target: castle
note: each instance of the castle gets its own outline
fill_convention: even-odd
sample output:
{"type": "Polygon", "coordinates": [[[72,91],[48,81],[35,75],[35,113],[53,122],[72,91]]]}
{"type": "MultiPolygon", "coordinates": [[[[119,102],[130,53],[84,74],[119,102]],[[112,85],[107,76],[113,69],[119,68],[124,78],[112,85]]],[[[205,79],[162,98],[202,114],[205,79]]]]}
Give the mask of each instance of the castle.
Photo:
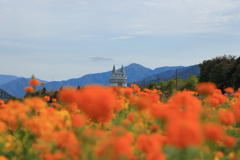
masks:
{"type": "Polygon", "coordinates": [[[127,87],[127,77],[123,67],[123,65],[120,71],[116,71],[115,66],[115,65],[113,66],[112,75],[110,77],[110,86],[114,86],[127,87]]]}

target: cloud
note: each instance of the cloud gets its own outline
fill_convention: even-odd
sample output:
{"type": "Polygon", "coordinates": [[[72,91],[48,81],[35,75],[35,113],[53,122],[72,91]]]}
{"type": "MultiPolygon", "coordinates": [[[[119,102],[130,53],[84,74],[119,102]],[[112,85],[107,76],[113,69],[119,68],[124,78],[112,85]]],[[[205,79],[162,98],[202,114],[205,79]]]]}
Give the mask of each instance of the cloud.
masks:
{"type": "Polygon", "coordinates": [[[217,32],[234,33],[240,33],[238,28],[240,21],[240,2],[235,0],[203,0],[199,1],[189,0],[174,0],[168,1],[160,0],[131,0],[113,1],[109,0],[95,2],[97,1],[74,0],[70,2],[64,1],[60,2],[56,0],[49,1],[45,0],[33,1],[24,0],[13,3],[2,3],[8,0],[0,0],[0,36],[24,36],[36,38],[40,36],[46,39],[54,37],[57,39],[65,39],[65,36],[73,37],[75,36],[79,37],[83,34],[92,34],[97,37],[100,37],[106,33],[110,33],[113,35],[129,35],[110,38],[113,40],[133,38],[132,36],[137,35],[158,36],[163,34],[217,32]],[[11,11],[6,8],[13,8],[11,11]]]}
{"type": "Polygon", "coordinates": [[[83,1],[78,1],[77,4],[80,4],[85,5],[87,3],[83,1]]]}
{"type": "Polygon", "coordinates": [[[96,62],[103,62],[116,61],[114,59],[110,58],[96,57],[91,57],[87,59],[91,59],[89,60],[96,62]]]}
{"type": "Polygon", "coordinates": [[[110,39],[112,40],[124,39],[135,38],[133,36],[120,36],[116,37],[110,39]]]}
{"type": "Polygon", "coordinates": [[[158,3],[148,2],[141,2],[144,4],[150,6],[159,6],[159,4],[158,3]]]}
{"type": "Polygon", "coordinates": [[[145,31],[133,31],[132,33],[135,35],[148,35],[152,33],[149,31],[147,31],[143,30],[145,31]]]}
{"type": "Polygon", "coordinates": [[[0,3],[7,3],[9,1],[7,0],[0,0],[0,3]]]}

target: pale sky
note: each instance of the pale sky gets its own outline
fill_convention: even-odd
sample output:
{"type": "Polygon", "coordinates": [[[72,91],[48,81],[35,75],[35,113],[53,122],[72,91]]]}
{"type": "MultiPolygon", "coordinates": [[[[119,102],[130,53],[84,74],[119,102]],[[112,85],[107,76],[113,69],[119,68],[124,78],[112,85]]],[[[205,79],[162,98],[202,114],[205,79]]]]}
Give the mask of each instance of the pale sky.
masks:
{"type": "Polygon", "coordinates": [[[30,77],[33,73],[37,78],[49,81],[55,80],[67,80],[73,78],[78,78],[87,74],[104,72],[112,70],[114,63],[118,69],[123,65],[126,66],[132,63],[137,63],[152,69],[164,66],[187,66],[197,64],[217,56],[230,55],[240,56],[240,0],[0,0],[0,74],[13,75],[25,77],[30,77]]]}

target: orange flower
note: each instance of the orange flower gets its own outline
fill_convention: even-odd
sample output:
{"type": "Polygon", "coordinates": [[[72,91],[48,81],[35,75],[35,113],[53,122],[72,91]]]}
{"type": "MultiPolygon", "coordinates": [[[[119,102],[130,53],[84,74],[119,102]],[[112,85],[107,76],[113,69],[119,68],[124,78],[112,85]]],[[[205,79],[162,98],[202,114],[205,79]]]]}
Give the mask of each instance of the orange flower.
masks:
{"type": "Polygon", "coordinates": [[[64,153],[60,152],[56,153],[53,153],[55,154],[49,153],[45,153],[40,156],[44,159],[42,160],[56,160],[63,159],[67,159],[67,157],[64,153]]]}
{"type": "Polygon", "coordinates": [[[83,115],[77,114],[75,115],[73,115],[72,118],[72,126],[76,128],[82,127],[82,126],[86,124],[86,119],[83,115]]]}
{"type": "Polygon", "coordinates": [[[235,117],[236,120],[239,124],[240,122],[240,106],[239,108],[240,104],[240,101],[239,101],[236,103],[231,105],[231,107],[233,110],[235,117]]]}
{"type": "Polygon", "coordinates": [[[192,93],[188,91],[184,91],[182,92],[178,92],[173,96],[171,97],[167,103],[167,107],[168,107],[172,115],[173,114],[182,114],[182,115],[186,113],[191,113],[194,117],[199,116],[199,112],[200,114],[202,110],[201,101],[199,100],[191,94],[192,93]]]}
{"type": "Polygon", "coordinates": [[[45,96],[44,95],[43,100],[48,102],[49,100],[50,102],[50,97],[49,96],[45,96]]]}
{"type": "Polygon", "coordinates": [[[184,149],[188,147],[195,146],[199,146],[202,142],[202,134],[201,130],[200,123],[198,120],[182,118],[180,117],[175,117],[171,119],[170,120],[167,124],[166,129],[166,133],[169,143],[174,146],[180,149],[184,149]]]}
{"type": "Polygon", "coordinates": [[[120,156],[123,156],[129,159],[133,159],[131,158],[135,155],[133,155],[132,147],[131,143],[133,142],[133,137],[131,133],[129,132],[126,133],[126,134],[117,138],[114,143],[113,146],[116,154],[120,156]]]}
{"type": "Polygon", "coordinates": [[[126,126],[127,126],[132,123],[129,119],[124,119],[122,122],[123,125],[126,126]]]}
{"type": "Polygon", "coordinates": [[[136,143],[138,151],[139,150],[146,153],[156,150],[159,150],[161,146],[159,141],[155,141],[157,140],[152,138],[154,137],[151,137],[151,135],[140,134],[138,137],[136,143]]]}
{"type": "Polygon", "coordinates": [[[78,108],[77,103],[75,102],[72,103],[68,104],[67,103],[66,107],[69,112],[73,112],[77,110],[78,108]]]}
{"type": "Polygon", "coordinates": [[[132,112],[128,114],[127,117],[132,123],[133,119],[133,112],[132,112]]]}
{"type": "Polygon", "coordinates": [[[0,160],[7,160],[9,159],[4,156],[0,156],[0,160]]]}
{"type": "Polygon", "coordinates": [[[66,103],[72,103],[77,101],[78,97],[79,96],[77,91],[73,88],[68,88],[64,89],[61,89],[58,94],[58,97],[59,101],[66,103]]]}
{"type": "Polygon", "coordinates": [[[222,94],[217,90],[215,90],[215,92],[211,95],[208,96],[206,100],[206,102],[207,104],[212,106],[213,107],[217,107],[227,102],[228,98],[227,100],[227,97],[222,94]]]}
{"type": "Polygon", "coordinates": [[[60,131],[58,132],[54,132],[51,137],[51,140],[56,143],[56,147],[59,148],[64,148],[69,155],[70,157],[70,159],[78,159],[80,152],[81,152],[79,148],[80,148],[80,143],[77,139],[74,133],[73,132],[65,131],[60,131]]]}
{"type": "Polygon", "coordinates": [[[54,98],[52,98],[52,102],[56,102],[57,100],[54,98]]]}
{"type": "Polygon", "coordinates": [[[25,87],[24,90],[25,92],[32,93],[34,92],[34,88],[32,87],[25,87]]]}
{"type": "Polygon", "coordinates": [[[39,81],[36,79],[31,79],[29,82],[30,86],[34,87],[40,85],[40,81],[39,81]]]}
{"type": "Polygon", "coordinates": [[[218,118],[221,123],[228,125],[233,125],[235,123],[235,119],[234,115],[231,111],[223,110],[224,109],[219,109],[218,112],[218,118]]]}
{"type": "Polygon", "coordinates": [[[148,93],[140,92],[138,97],[131,97],[130,99],[130,103],[131,103],[141,110],[142,109],[152,108],[151,107],[151,106],[159,101],[159,95],[158,95],[155,93],[148,93]]]}
{"type": "Polygon", "coordinates": [[[204,127],[204,134],[206,138],[212,141],[217,142],[218,140],[222,140],[223,136],[224,136],[224,132],[222,126],[217,124],[206,124],[204,127]]]}
{"type": "Polygon", "coordinates": [[[165,121],[166,120],[167,120],[169,113],[169,111],[165,104],[160,102],[161,103],[154,104],[151,108],[151,113],[154,118],[165,121]]]}
{"type": "Polygon", "coordinates": [[[238,98],[240,98],[240,93],[239,92],[235,92],[237,93],[234,93],[234,96],[238,98]]]}
{"type": "Polygon", "coordinates": [[[59,110],[59,109],[63,108],[61,107],[63,106],[55,102],[53,102],[51,103],[52,107],[53,107],[59,110]]]}
{"type": "Polygon", "coordinates": [[[224,156],[224,154],[222,152],[218,151],[219,152],[215,152],[215,155],[219,158],[223,158],[224,156]]]}
{"type": "Polygon", "coordinates": [[[114,112],[118,112],[122,110],[125,102],[124,98],[119,99],[121,98],[117,99],[116,101],[116,105],[114,109],[114,112]]]}
{"type": "Polygon", "coordinates": [[[131,84],[132,89],[133,87],[133,92],[138,94],[140,92],[140,88],[135,84],[131,84]]]}
{"type": "Polygon", "coordinates": [[[217,90],[217,87],[214,83],[210,82],[205,82],[198,84],[196,87],[196,91],[201,94],[208,94],[206,95],[211,94],[215,91],[216,88],[217,90]]]}
{"type": "Polygon", "coordinates": [[[164,143],[165,139],[165,137],[160,134],[156,133],[155,133],[151,135],[140,134],[137,139],[136,144],[137,149],[145,153],[146,153],[146,160],[164,160],[166,159],[164,154],[161,151],[162,144],[164,143]]]}
{"type": "Polygon", "coordinates": [[[4,104],[5,102],[2,100],[0,100],[0,105],[4,104]]]}
{"type": "Polygon", "coordinates": [[[234,93],[234,89],[230,87],[226,88],[225,87],[224,91],[229,94],[234,93]]]}
{"type": "Polygon", "coordinates": [[[156,131],[160,128],[159,127],[158,125],[151,125],[150,128],[150,130],[155,132],[156,131]]]}
{"type": "Polygon", "coordinates": [[[0,122],[0,134],[4,132],[5,131],[7,127],[5,123],[1,121],[0,122]]]}
{"type": "Polygon", "coordinates": [[[89,86],[79,91],[78,96],[76,100],[78,105],[83,112],[90,118],[98,122],[103,123],[109,122],[111,120],[113,116],[113,112],[116,106],[116,98],[114,93],[112,89],[101,87],[103,86],[89,86]]]}
{"type": "Polygon", "coordinates": [[[34,109],[36,110],[34,111],[39,111],[43,109],[47,106],[47,103],[40,98],[38,97],[35,97],[31,98],[25,98],[24,100],[25,104],[29,106],[34,109]]]}
{"type": "Polygon", "coordinates": [[[30,108],[19,101],[9,100],[5,108],[1,110],[0,115],[1,119],[13,129],[16,129],[21,122],[26,116],[27,118],[27,113],[30,112],[30,108]]]}
{"type": "Polygon", "coordinates": [[[229,148],[233,148],[236,144],[236,139],[233,137],[229,136],[225,136],[223,139],[223,142],[225,146],[229,148]]]}
{"type": "Polygon", "coordinates": [[[101,143],[100,142],[99,146],[96,151],[96,157],[99,158],[103,158],[117,160],[121,159],[121,157],[127,160],[131,160],[135,157],[134,156],[132,148],[133,136],[130,132],[127,132],[121,129],[115,128],[112,132],[110,136],[105,140],[101,143]]]}
{"type": "Polygon", "coordinates": [[[1,104],[0,107],[0,109],[3,109],[7,107],[7,105],[5,104],[1,104]]]}
{"type": "Polygon", "coordinates": [[[133,89],[128,87],[124,89],[124,94],[129,96],[133,94],[133,89]]]}

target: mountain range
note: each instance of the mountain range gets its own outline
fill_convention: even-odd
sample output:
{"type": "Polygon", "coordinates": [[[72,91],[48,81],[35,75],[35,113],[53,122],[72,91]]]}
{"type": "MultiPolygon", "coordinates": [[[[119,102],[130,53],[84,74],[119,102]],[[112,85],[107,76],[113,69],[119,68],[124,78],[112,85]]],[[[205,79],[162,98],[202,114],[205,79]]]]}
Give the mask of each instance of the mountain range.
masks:
{"type": "MultiPolygon", "coordinates": [[[[159,67],[153,70],[145,67],[139,64],[133,63],[124,68],[129,84],[133,83],[141,85],[146,85],[151,82],[158,82],[159,80],[163,81],[167,81],[176,77],[176,69],[179,78],[186,80],[191,75],[199,76],[200,72],[200,69],[198,65],[186,66],[188,67],[180,66],[176,66],[168,67],[170,66],[159,67]]],[[[69,86],[76,87],[80,87],[92,84],[109,85],[109,78],[111,75],[112,70],[105,72],[101,73],[89,74],[83,76],[79,78],[71,79],[64,81],[55,81],[49,82],[42,80],[38,79],[40,82],[45,84],[44,86],[47,91],[54,90],[59,90],[60,87],[69,86]]],[[[11,95],[16,97],[21,98],[25,95],[24,88],[29,85],[28,82],[31,78],[26,78],[9,75],[0,75],[0,88],[7,92],[11,95]]],[[[42,89],[40,85],[36,90],[42,89]]]]}

